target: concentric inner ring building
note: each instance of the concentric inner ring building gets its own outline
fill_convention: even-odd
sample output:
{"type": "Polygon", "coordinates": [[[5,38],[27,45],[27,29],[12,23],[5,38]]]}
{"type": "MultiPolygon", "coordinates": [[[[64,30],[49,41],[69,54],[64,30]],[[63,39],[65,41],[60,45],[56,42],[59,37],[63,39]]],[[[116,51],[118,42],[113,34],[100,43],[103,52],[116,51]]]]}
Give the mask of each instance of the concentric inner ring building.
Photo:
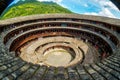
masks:
{"type": "Polygon", "coordinates": [[[1,21],[0,22],[0,40],[1,42],[0,47],[1,51],[0,58],[1,56],[0,63],[0,79],[7,80],[120,80],[120,39],[119,35],[120,31],[120,21],[119,19],[115,19],[104,17],[93,16],[76,14],[40,14],[42,15],[37,15],[13,18],[1,21]]]}

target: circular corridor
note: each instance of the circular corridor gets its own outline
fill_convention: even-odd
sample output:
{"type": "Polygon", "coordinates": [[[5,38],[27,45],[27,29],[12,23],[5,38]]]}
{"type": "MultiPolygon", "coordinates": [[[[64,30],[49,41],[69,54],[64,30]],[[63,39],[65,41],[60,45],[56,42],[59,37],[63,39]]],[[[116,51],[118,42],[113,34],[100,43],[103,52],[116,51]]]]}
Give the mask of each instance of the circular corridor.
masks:
{"type": "Polygon", "coordinates": [[[120,20],[111,18],[92,16],[85,15],[71,14],[42,14],[40,15],[36,15],[23,17],[19,17],[6,20],[1,20],[0,23],[0,80],[52,80],[105,80],[120,80],[120,36],[119,38],[120,32],[120,20]]]}

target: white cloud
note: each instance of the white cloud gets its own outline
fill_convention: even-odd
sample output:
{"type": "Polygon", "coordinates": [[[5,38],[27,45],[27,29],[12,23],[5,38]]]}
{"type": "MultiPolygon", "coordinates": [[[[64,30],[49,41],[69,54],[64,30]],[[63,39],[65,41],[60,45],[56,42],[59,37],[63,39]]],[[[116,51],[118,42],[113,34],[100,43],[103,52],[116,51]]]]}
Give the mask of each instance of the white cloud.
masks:
{"type": "Polygon", "coordinates": [[[97,13],[93,12],[89,13],[89,12],[84,14],[89,15],[93,15],[102,16],[114,18],[118,18],[114,16],[116,15],[113,15],[111,11],[110,10],[106,8],[102,8],[102,10],[101,11],[97,13]]]}
{"type": "Polygon", "coordinates": [[[86,15],[98,15],[98,13],[92,12],[88,13],[90,12],[83,13],[86,15]]]}
{"type": "Polygon", "coordinates": [[[62,2],[62,0],[55,0],[55,2],[62,2]]]}
{"type": "Polygon", "coordinates": [[[86,7],[88,7],[88,4],[82,4],[86,7]]]}
{"type": "Polygon", "coordinates": [[[103,8],[102,11],[101,10],[98,14],[102,16],[108,16],[106,17],[116,18],[115,15],[113,15],[111,11],[107,8],[103,8]]]}
{"type": "Polygon", "coordinates": [[[101,6],[105,7],[106,6],[110,9],[112,9],[118,11],[120,10],[110,1],[103,1],[101,0],[100,2],[101,6]]]}
{"type": "Polygon", "coordinates": [[[119,9],[109,0],[92,0],[99,5],[101,9],[101,11],[97,12],[88,12],[84,14],[91,15],[104,16],[114,18],[119,18],[115,16],[112,12],[112,10],[119,12],[119,9]]]}
{"type": "Polygon", "coordinates": [[[93,0],[101,6],[99,7],[103,7],[101,8],[106,7],[108,8],[111,9],[118,11],[120,10],[109,0],[93,0]]]}
{"type": "Polygon", "coordinates": [[[63,1],[61,0],[36,0],[41,2],[44,1],[48,1],[48,2],[52,1],[57,3],[61,3],[63,1]]]}

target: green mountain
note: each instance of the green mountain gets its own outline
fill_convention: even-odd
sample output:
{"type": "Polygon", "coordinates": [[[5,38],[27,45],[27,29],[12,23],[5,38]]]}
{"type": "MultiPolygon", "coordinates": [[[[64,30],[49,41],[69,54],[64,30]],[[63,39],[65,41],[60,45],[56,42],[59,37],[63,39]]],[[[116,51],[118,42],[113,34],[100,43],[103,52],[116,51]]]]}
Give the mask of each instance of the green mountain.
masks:
{"type": "Polygon", "coordinates": [[[20,16],[24,16],[38,14],[45,14],[60,13],[73,13],[71,11],[67,9],[62,7],[56,3],[52,2],[40,2],[33,0],[28,0],[24,1],[20,1],[16,4],[9,7],[3,12],[0,19],[6,19],[20,16]]]}

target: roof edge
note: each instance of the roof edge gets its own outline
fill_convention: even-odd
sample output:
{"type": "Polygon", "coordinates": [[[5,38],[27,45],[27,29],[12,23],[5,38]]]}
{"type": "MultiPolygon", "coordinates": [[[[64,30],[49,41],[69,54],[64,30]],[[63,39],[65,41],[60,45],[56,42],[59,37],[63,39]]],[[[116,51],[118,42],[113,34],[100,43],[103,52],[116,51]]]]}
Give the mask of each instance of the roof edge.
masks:
{"type": "Polygon", "coordinates": [[[111,18],[100,16],[87,15],[77,14],[37,14],[39,15],[35,15],[25,16],[12,18],[3,20],[0,20],[0,26],[9,25],[7,24],[12,24],[23,21],[32,20],[36,19],[49,18],[55,18],[59,17],[60,18],[65,18],[63,17],[68,18],[74,18],[83,19],[96,21],[106,23],[113,25],[120,26],[120,19],[111,18]]]}

